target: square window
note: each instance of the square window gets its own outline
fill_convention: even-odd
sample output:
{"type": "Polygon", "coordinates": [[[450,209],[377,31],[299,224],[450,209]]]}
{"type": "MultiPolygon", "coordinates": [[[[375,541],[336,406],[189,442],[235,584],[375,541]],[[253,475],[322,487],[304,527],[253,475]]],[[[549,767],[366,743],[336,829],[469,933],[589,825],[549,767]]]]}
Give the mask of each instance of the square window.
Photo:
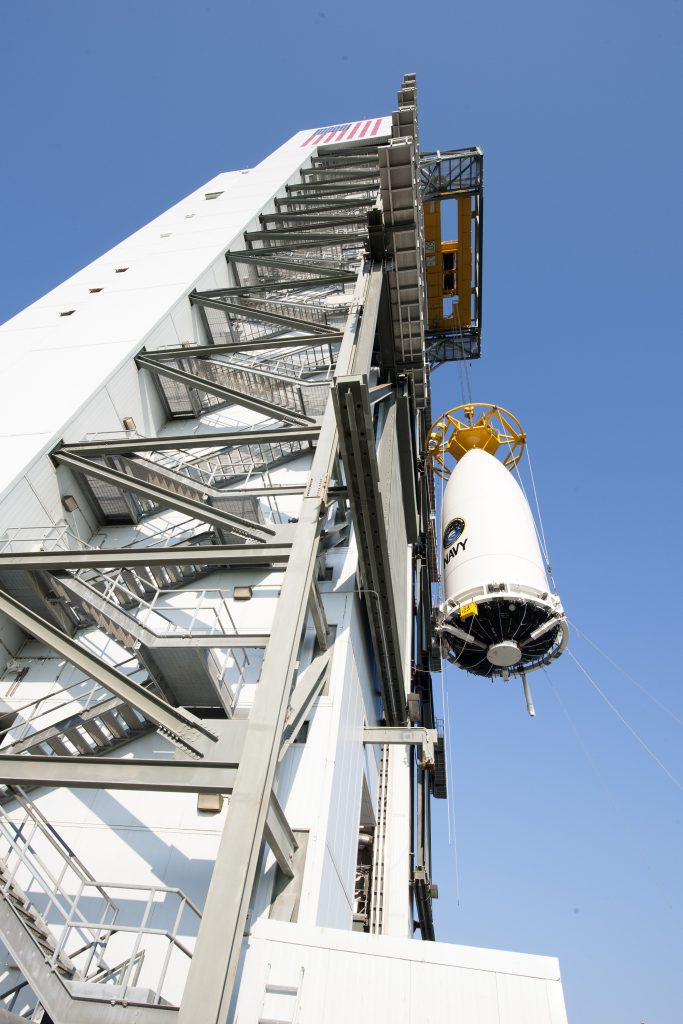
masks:
{"type": "Polygon", "coordinates": [[[101,292],[104,289],[101,287],[95,287],[89,289],[90,294],[93,294],[101,292]]]}
{"type": "Polygon", "coordinates": [[[70,309],[72,310],[61,311],[59,314],[60,317],[65,317],[73,315],[75,313],[75,309],[70,309]]]}
{"type": "Polygon", "coordinates": [[[223,194],[223,191],[219,191],[215,192],[205,193],[205,200],[213,200],[217,198],[223,194]]]}
{"type": "Polygon", "coordinates": [[[126,272],[130,268],[126,267],[115,268],[115,273],[119,274],[122,273],[126,272]]]}

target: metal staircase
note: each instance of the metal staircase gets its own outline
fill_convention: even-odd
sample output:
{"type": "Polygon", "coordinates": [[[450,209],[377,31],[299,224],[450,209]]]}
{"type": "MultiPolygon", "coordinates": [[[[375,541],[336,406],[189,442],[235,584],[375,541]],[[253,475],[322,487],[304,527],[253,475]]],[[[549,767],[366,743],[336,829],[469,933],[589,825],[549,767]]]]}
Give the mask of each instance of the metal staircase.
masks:
{"type": "Polygon", "coordinates": [[[52,597],[52,577],[47,573],[40,571],[29,573],[19,570],[0,570],[0,587],[32,611],[42,616],[69,635],[73,635],[79,624],[79,618],[66,606],[54,601],[52,597]]]}
{"type": "MultiPolygon", "coordinates": [[[[201,517],[201,508],[216,509],[227,514],[257,525],[265,523],[263,513],[258,498],[241,495],[233,497],[176,471],[167,459],[163,465],[133,455],[119,455],[103,461],[95,460],[95,467],[104,465],[144,485],[163,490],[169,497],[176,496],[197,503],[199,507],[197,515],[201,517]]],[[[119,485],[96,480],[84,467],[81,471],[87,479],[90,490],[100,510],[103,522],[110,518],[109,505],[113,498],[113,492],[118,494],[119,502],[128,507],[130,520],[137,521],[141,516],[159,512],[166,507],[161,496],[151,500],[129,492],[124,484],[119,485]]],[[[222,526],[213,524],[213,540],[222,544],[239,542],[242,536],[238,528],[234,533],[228,525],[222,526]]],[[[121,513],[117,510],[117,518],[121,518],[121,513]]],[[[207,527],[204,523],[202,529],[206,531],[207,527]]]]}
{"type": "MultiPolygon", "coordinates": [[[[65,978],[72,979],[76,973],[75,965],[59,950],[56,938],[50,931],[47,925],[26,894],[12,879],[8,868],[4,862],[0,861],[0,911],[0,915],[4,916],[3,909],[7,909],[17,917],[21,926],[29,933],[31,938],[46,962],[51,964],[53,970],[65,978]]],[[[3,928],[3,935],[7,934],[3,928]]]]}
{"type": "MultiPolygon", "coordinates": [[[[144,516],[157,515],[169,507],[183,508],[195,526],[184,531],[185,542],[228,544],[263,538],[271,532],[267,526],[263,503],[258,496],[245,493],[232,494],[229,487],[240,479],[286,462],[309,449],[307,442],[292,441],[267,444],[240,445],[221,451],[208,449],[192,456],[172,450],[146,455],[131,452],[105,458],[81,459],[75,468],[84,481],[101,523],[137,522],[144,516]],[[126,483],[126,477],[132,481],[129,488],[126,483]],[[108,474],[110,479],[99,479],[108,474]]],[[[297,388],[308,386],[296,383],[297,388]]]]}
{"type": "Polygon", "coordinates": [[[303,347],[294,346],[290,349],[281,349],[276,354],[248,353],[235,353],[224,357],[223,361],[231,365],[262,370],[280,376],[298,380],[317,377],[322,373],[329,377],[335,364],[339,343],[335,342],[312,346],[308,345],[303,347]]]}
{"type": "Polygon", "coordinates": [[[176,361],[198,379],[222,386],[236,393],[266,403],[271,409],[272,414],[276,416],[278,408],[289,413],[297,413],[309,417],[317,417],[322,415],[329,392],[329,385],[325,382],[312,382],[296,380],[290,375],[254,368],[244,368],[236,362],[225,360],[209,360],[191,357],[176,361]]]}
{"type": "MultiPolygon", "coordinates": [[[[49,693],[17,708],[15,712],[4,716],[3,726],[0,732],[0,751],[1,755],[74,756],[82,755],[90,757],[108,754],[118,747],[157,728],[137,710],[117,696],[113,696],[98,683],[88,683],[88,679],[78,679],[60,693],[65,697],[62,703],[55,704],[55,694],[49,693]]],[[[138,684],[145,689],[153,689],[153,683],[144,671],[138,668],[135,658],[116,667],[122,670],[128,663],[134,676],[144,673],[144,677],[138,684]]],[[[0,801],[12,799],[12,792],[0,790],[0,801]]]]}
{"type": "Polygon", "coordinates": [[[113,749],[156,728],[129,705],[117,697],[106,696],[92,706],[77,711],[62,720],[39,729],[1,747],[2,754],[54,755],[63,756],[77,755],[94,756],[110,753],[113,749]]]}
{"type": "MultiPolygon", "coordinates": [[[[266,521],[258,497],[242,495],[231,496],[229,492],[190,478],[177,471],[167,463],[163,466],[156,465],[152,460],[135,456],[118,457],[119,466],[125,473],[147,483],[161,487],[177,495],[199,501],[230,514],[259,525],[266,521]]],[[[234,543],[239,541],[240,536],[214,526],[214,541],[221,543],[234,543]]],[[[186,582],[190,579],[189,572],[191,567],[185,567],[185,577],[179,582],[186,582]]]]}
{"type": "MultiPolygon", "coordinates": [[[[0,925],[4,943],[18,970],[29,980],[35,1003],[26,1010],[33,1020],[41,1019],[41,1008],[55,1024],[90,1024],[95,1019],[111,1024],[131,1020],[129,1007],[136,1007],[134,1019],[140,1024],[171,1024],[178,1012],[164,995],[169,983],[169,966],[173,953],[181,955],[187,964],[191,955],[178,933],[178,921],[193,918],[195,932],[201,915],[182,892],[162,886],[145,887],[98,882],[23,791],[16,789],[11,808],[0,808],[0,925]],[[174,925],[164,930],[147,925],[156,896],[179,906],[174,925]],[[137,894],[137,920],[129,905],[123,918],[111,892],[119,889],[130,905],[131,892],[137,894]],[[160,937],[166,955],[157,955],[160,937]]],[[[10,996],[23,987],[28,998],[27,986],[20,984],[7,992],[10,996]]]]}
{"type": "MultiPolygon", "coordinates": [[[[80,616],[82,626],[94,624],[136,656],[164,695],[171,703],[188,707],[202,707],[221,708],[228,716],[232,716],[237,696],[223,678],[223,671],[213,652],[212,647],[230,647],[230,635],[223,635],[205,648],[185,632],[167,636],[158,635],[126,611],[124,606],[134,597],[121,582],[110,585],[107,596],[90,583],[78,576],[64,575],[53,577],[53,589],[75,616],[80,616]]],[[[128,579],[133,575],[132,570],[127,570],[128,579]]]]}
{"type": "Polygon", "coordinates": [[[192,452],[167,451],[148,453],[145,458],[156,465],[196,480],[206,487],[213,486],[217,489],[264,473],[311,452],[310,442],[294,440],[263,443],[249,443],[247,439],[244,444],[221,450],[208,448],[192,452]]]}

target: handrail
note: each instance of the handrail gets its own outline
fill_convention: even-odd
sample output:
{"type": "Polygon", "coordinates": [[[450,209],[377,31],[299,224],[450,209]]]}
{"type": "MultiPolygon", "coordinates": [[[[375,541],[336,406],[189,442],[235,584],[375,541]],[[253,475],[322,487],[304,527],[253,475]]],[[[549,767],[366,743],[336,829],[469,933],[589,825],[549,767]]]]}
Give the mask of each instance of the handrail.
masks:
{"type": "MultiPolygon", "coordinates": [[[[80,696],[75,696],[60,704],[51,704],[50,702],[82,685],[89,677],[83,674],[83,678],[77,680],[57,693],[44,695],[16,708],[17,716],[22,715],[28,709],[35,708],[36,712],[44,704],[45,708],[38,713],[32,714],[17,727],[16,719],[8,726],[0,730],[0,743],[9,733],[19,728],[24,730],[12,740],[12,744],[25,739],[30,735],[29,726],[45,714],[50,714],[77,703],[81,705],[80,711],[89,710],[111,698],[112,694],[100,684],[94,681],[87,696],[84,701],[80,696]],[[101,701],[92,702],[93,696],[98,690],[107,695],[101,701]]],[[[137,659],[132,657],[116,664],[111,667],[120,670],[130,662],[137,663],[137,659]]],[[[130,674],[131,678],[141,673],[148,677],[146,669],[139,667],[130,674]]],[[[6,702],[12,698],[5,698],[6,702]]]]}
{"type": "Polygon", "coordinates": [[[68,855],[70,866],[76,865],[78,876],[96,885],[103,898],[109,901],[112,907],[118,912],[119,907],[111,901],[97,883],[95,878],[88,870],[72,848],[59,834],[54,827],[45,817],[34,802],[30,800],[23,788],[18,786],[12,788],[13,797],[25,811],[26,815],[36,821],[41,832],[58,852],[65,851],[68,855]]]}
{"type": "MultiPolygon", "coordinates": [[[[8,869],[0,888],[5,894],[18,885],[15,880],[21,868],[29,874],[29,885],[37,885],[48,902],[41,915],[44,920],[52,908],[77,934],[90,933],[88,967],[94,955],[100,963],[106,944],[101,933],[108,930],[106,918],[111,911],[115,922],[119,908],[103,892],[104,907],[101,921],[89,923],[77,904],[86,886],[99,887],[93,877],[78,865],[74,866],[50,834],[43,831],[39,818],[24,807],[24,819],[19,825],[4,812],[0,812],[0,840],[4,839],[9,849],[2,857],[8,869]],[[33,845],[37,831],[62,855],[64,863],[60,874],[56,876],[38,855],[33,845]],[[64,889],[63,880],[69,868],[80,882],[77,895],[73,896],[64,889]],[[16,856],[16,864],[10,869],[9,857],[16,856]],[[28,838],[23,832],[28,825],[28,838]],[[97,947],[102,947],[98,954],[97,947]]],[[[53,967],[64,956],[71,965],[72,961],[65,947],[67,932],[66,927],[55,946],[49,960],[53,967]]]]}
{"type": "MultiPolygon", "coordinates": [[[[11,892],[20,897],[27,907],[34,906],[35,914],[52,933],[53,947],[47,961],[53,968],[60,963],[74,971],[77,979],[100,985],[115,984],[123,988],[123,997],[140,982],[152,992],[154,1005],[167,1004],[164,991],[174,948],[190,961],[192,953],[184,937],[196,936],[202,912],[180,888],[162,885],[96,880],[22,790],[12,791],[23,813],[18,821],[0,808],[0,845],[3,867],[0,890],[4,896],[11,892]],[[139,906],[138,919],[118,921],[119,907],[115,897],[120,892],[130,897],[131,892],[144,897],[133,902],[139,906]],[[129,955],[112,967],[104,960],[110,939],[118,935],[117,950],[128,943],[129,955]],[[141,970],[147,966],[146,953],[150,943],[166,943],[165,954],[149,963],[149,976],[140,981],[141,970]],[[46,842],[59,856],[62,867],[56,871],[46,863],[39,847],[46,842]],[[157,926],[152,923],[153,912],[161,905],[174,916],[157,926]],[[93,915],[93,891],[97,892],[102,910],[93,915]],[[36,899],[46,902],[40,911],[35,907],[36,899]],[[187,913],[195,923],[188,929],[187,913]],[[169,899],[177,900],[177,907],[168,903],[169,899]]],[[[3,998],[13,995],[23,987],[20,982],[3,994],[3,998]]]]}

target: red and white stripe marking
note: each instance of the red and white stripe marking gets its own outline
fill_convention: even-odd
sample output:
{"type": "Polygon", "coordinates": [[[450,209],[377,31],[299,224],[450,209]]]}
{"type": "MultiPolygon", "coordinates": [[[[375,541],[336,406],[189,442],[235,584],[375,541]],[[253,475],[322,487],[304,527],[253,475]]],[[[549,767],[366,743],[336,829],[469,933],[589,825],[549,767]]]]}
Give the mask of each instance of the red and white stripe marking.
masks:
{"type": "Polygon", "coordinates": [[[353,122],[342,127],[334,126],[330,129],[318,129],[314,132],[301,144],[301,148],[345,141],[349,141],[355,138],[369,138],[378,135],[383,118],[379,118],[353,122]]]}

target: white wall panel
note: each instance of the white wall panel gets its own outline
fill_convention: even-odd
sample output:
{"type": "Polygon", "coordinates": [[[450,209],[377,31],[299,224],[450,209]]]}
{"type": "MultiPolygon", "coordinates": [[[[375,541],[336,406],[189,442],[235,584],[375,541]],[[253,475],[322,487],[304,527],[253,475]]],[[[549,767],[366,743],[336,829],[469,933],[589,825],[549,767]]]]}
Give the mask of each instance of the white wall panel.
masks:
{"type": "Polygon", "coordinates": [[[249,173],[221,174],[16,316],[0,329],[5,400],[0,411],[0,444],[8,451],[0,466],[0,490],[4,490],[34,458],[65,433],[65,426],[104,382],[144,343],[171,309],[185,298],[207,272],[225,274],[223,254],[235,239],[241,246],[244,227],[308,158],[309,152],[301,147],[301,137],[297,135],[249,173]],[[205,192],[223,191],[218,199],[206,201],[205,192]],[[31,381],[30,402],[26,394],[26,381],[31,381]],[[73,308],[74,314],[61,317],[59,313],[73,308]],[[91,295],[91,287],[103,289],[91,295]]]}
{"type": "Polygon", "coordinates": [[[410,937],[412,933],[412,916],[409,887],[410,841],[410,789],[409,762],[413,755],[412,748],[394,745],[389,748],[389,783],[387,805],[387,820],[385,854],[383,930],[385,935],[410,937]]]}
{"type": "Polygon", "coordinates": [[[297,989],[299,1010],[296,1024],[347,1024],[351,1021],[368,1021],[385,1024],[566,1024],[558,963],[554,958],[443,944],[396,939],[271,922],[258,921],[248,941],[248,950],[237,1007],[230,1024],[252,1024],[258,1020],[267,982],[292,985],[297,989]]]}
{"type": "Polygon", "coordinates": [[[0,535],[7,530],[41,525],[46,526],[51,525],[50,517],[46,508],[40,501],[26,479],[21,479],[12,489],[0,505],[0,535]]]}

